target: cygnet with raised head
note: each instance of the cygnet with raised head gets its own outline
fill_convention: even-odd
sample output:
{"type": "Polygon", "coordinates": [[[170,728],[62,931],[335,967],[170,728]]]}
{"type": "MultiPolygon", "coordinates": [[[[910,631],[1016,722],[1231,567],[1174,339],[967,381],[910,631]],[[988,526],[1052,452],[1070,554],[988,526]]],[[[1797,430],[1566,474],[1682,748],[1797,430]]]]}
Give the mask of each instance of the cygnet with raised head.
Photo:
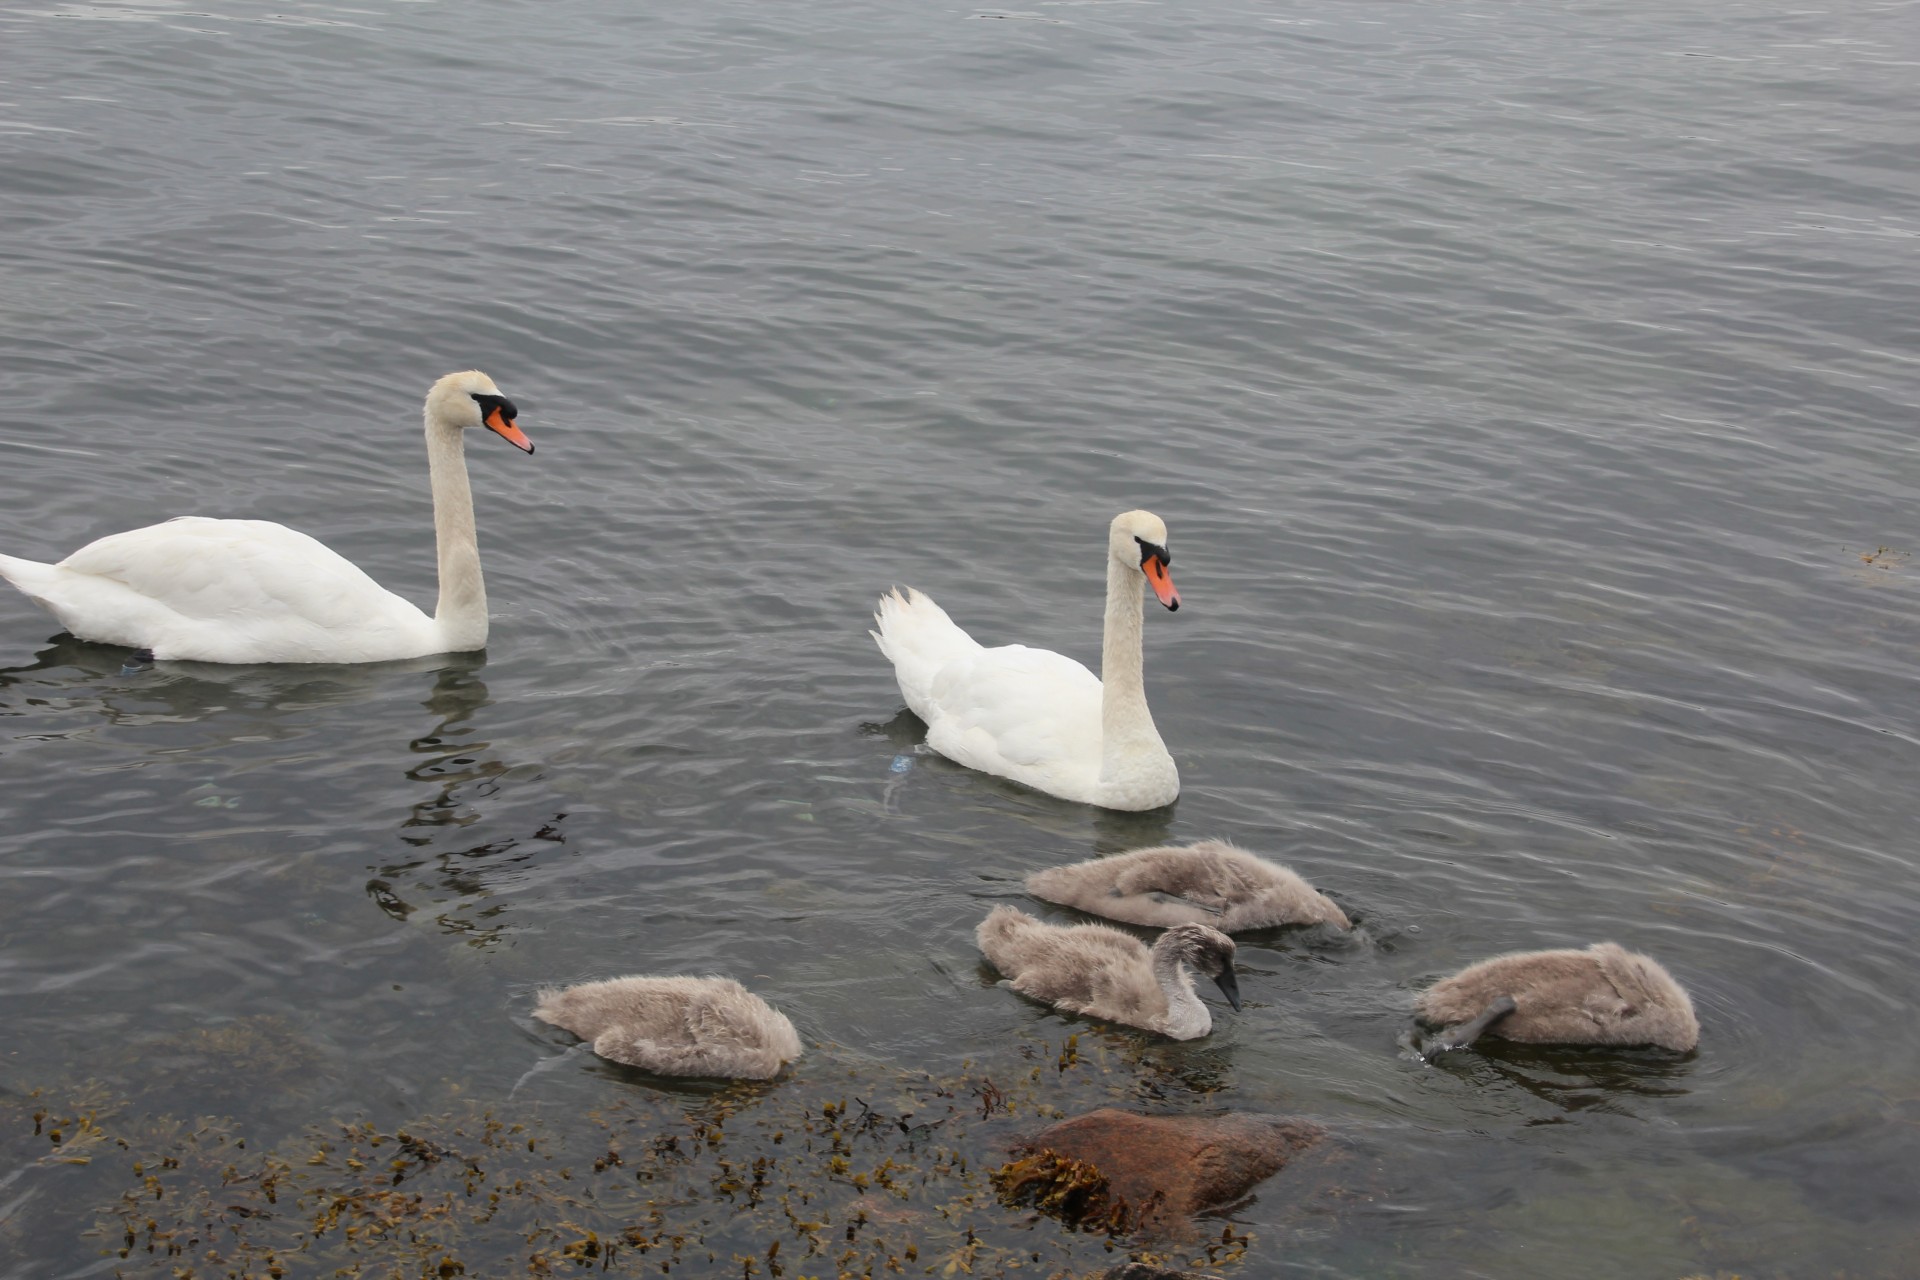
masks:
{"type": "Polygon", "coordinates": [[[1241,1007],[1233,960],[1236,946],[1229,937],[1208,925],[1182,924],[1169,929],[1149,949],[1140,939],[1102,924],[1059,926],[1044,923],[1010,905],[996,906],[975,930],[980,949],[1016,991],[1069,1011],[1134,1026],[1182,1040],[1205,1036],[1211,1028],[1211,1016],[1194,991],[1193,972],[1212,978],[1235,1010],[1241,1007]]]}

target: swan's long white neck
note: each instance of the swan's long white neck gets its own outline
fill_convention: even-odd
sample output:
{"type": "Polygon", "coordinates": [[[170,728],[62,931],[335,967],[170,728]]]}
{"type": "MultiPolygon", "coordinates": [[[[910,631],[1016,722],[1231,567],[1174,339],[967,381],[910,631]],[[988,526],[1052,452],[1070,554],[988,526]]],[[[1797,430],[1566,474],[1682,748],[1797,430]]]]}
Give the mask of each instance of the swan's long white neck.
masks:
{"type": "MultiPolygon", "coordinates": [[[[1151,953],[1154,976],[1168,1002],[1166,1034],[1177,1039],[1190,1039],[1206,1034],[1211,1028],[1210,1013],[1195,992],[1190,972],[1183,963],[1175,947],[1156,944],[1151,953]]],[[[1163,941],[1171,935],[1163,935],[1163,941]]]]}
{"type": "Polygon", "coordinates": [[[433,621],[441,633],[445,652],[466,652],[484,648],[488,632],[488,610],[479,556],[471,492],[464,458],[463,429],[441,421],[429,406],[426,418],[426,436],[434,511],[438,560],[439,594],[433,621]]]}
{"type": "Polygon", "coordinates": [[[1101,673],[1103,687],[1101,756],[1103,781],[1119,782],[1130,766],[1145,756],[1163,757],[1166,750],[1148,709],[1144,688],[1142,641],[1145,576],[1109,553],[1101,673]]]}

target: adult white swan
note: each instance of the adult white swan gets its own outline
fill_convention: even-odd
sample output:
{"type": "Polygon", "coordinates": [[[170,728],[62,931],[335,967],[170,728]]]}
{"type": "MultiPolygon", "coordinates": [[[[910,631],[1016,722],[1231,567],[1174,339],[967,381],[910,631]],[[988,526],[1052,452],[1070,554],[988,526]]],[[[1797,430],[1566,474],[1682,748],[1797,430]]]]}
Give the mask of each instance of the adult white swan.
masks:
{"type": "Polygon", "coordinates": [[[1138,510],[1119,514],[1110,525],[1101,678],[1062,654],[1018,645],[983,648],[929,598],[911,588],[903,595],[897,589],[880,598],[873,637],[892,663],[907,706],[929,725],[928,746],[958,763],[1023,783],[1058,797],[1119,810],[1148,810],[1171,803],[1179,792],[1178,771],[1151,718],[1144,694],[1141,638],[1144,589],[1149,583],[1163,606],[1176,611],[1180,600],[1170,577],[1165,524],[1154,514],[1138,510]]]}
{"type": "Polygon", "coordinates": [[[484,373],[465,370],[436,381],[425,400],[425,425],[437,539],[440,594],[434,616],[382,588],[359,568],[312,537],[269,521],[188,517],[101,538],[54,565],[0,555],[0,574],[81,639],[148,650],[155,658],[231,663],[348,663],[392,660],[484,648],[488,618],[463,447],[463,430],[482,424],[530,454],[534,446],[515,423],[517,409],[484,373]]]}

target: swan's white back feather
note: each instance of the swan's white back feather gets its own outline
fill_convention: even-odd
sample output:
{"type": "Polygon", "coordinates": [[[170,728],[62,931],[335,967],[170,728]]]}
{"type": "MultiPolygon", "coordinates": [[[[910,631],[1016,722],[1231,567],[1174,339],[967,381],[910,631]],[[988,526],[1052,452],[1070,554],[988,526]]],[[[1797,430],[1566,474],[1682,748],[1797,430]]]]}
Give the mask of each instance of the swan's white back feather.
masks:
{"type": "Polygon", "coordinates": [[[893,664],[902,694],[909,708],[929,725],[928,746],[957,763],[1020,782],[1055,795],[1092,802],[1098,799],[1101,767],[1102,681],[1082,664],[1056,652],[1019,645],[983,648],[926,595],[910,589],[881,597],[873,638],[893,664]]]}
{"type": "Polygon", "coordinates": [[[157,658],[258,662],[373,661],[431,653],[433,621],[417,607],[385,590],[359,568],[312,537],[272,522],[185,517],[98,539],[53,566],[5,558],[0,571],[76,635],[89,640],[151,649],[157,658]]]}
{"type": "Polygon", "coordinates": [[[936,716],[929,720],[929,746],[959,763],[1019,781],[1053,794],[1089,799],[1099,785],[1101,766],[1101,682],[1082,664],[1053,651],[1012,645],[978,650],[976,655],[947,664],[935,677],[931,704],[936,716]]]}

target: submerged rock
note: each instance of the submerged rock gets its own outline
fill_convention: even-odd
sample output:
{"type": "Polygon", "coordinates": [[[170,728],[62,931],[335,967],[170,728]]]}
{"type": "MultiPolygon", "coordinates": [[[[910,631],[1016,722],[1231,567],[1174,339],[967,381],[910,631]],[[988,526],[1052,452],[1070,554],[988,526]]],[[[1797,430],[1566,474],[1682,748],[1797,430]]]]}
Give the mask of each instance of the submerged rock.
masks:
{"type": "Polygon", "coordinates": [[[1301,1119],[1241,1112],[1210,1116],[1153,1116],[1103,1108],[1052,1125],[1019,1146],[1025,1156],[1003,1167],[994,1177],[1001,1194],[1011,1200],[1027,1200],[1077,1226],[1152,1234],[1181,1234],[1191,1229],[1192,1215],[1231,1204],[1325,1137],[1323,1128],[1301,1119]]]}

